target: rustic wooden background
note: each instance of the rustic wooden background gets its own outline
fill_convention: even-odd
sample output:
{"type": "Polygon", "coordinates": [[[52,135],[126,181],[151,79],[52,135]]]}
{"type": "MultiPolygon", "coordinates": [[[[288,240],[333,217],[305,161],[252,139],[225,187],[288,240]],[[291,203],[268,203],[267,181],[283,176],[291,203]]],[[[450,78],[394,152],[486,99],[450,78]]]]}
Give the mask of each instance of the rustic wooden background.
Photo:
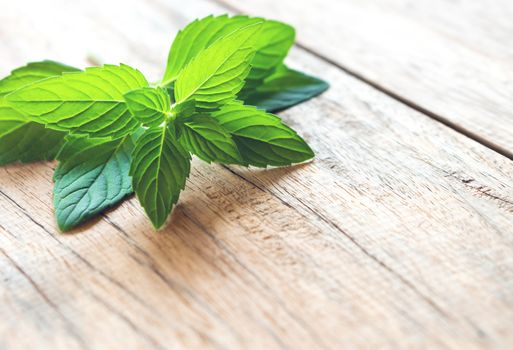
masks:
{"type": "Polygon", "coordinates": [[[350,349],[446,349],[513,349],[513,80],[513,8],[511,0],[483,1],[409,0],[256,0],[252,1],[166,0],[0,0],[0,74],[25,63],[46,58],[82,67],[97,62],[128,63],[157,80],[162,73],[168,49],[176,31],[195,18],[211,14],[239,12],[285,20],[298,28],[298,44],[293,50],[288,64],[328,80],[333,87],[324,95],[280,114],[309,141],[318,156],[313,163],[284,169],[248,170],[237,167],[210,166],[195,160],[191,178],[167,229],[155,234],[134,198],[74,234],[59,234],[53,218],[51,193],[54,162],[0,167],[0,349],[350,349]]]}

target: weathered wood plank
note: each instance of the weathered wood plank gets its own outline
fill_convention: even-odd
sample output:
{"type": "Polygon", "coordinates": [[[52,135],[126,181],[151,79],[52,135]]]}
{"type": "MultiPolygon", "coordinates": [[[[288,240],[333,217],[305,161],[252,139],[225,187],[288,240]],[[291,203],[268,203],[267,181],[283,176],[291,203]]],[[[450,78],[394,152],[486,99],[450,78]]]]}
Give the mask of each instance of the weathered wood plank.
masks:
{"type": "MultiPolygon", "coordinates": [[[[0,167],[0,348],[105,348],[114,349],[147,348],[391,348],[507,348],[513,341],[509,325],[513,322],[513,164],[505,158],[401,104],[301,50],[294,50],[290,64],[330,80],[332,88],[322,97],[283,113],[284,119],[302,133],[318,154],[314,162],[292,168],[263,171],[209,166],[195,160],[191,178],[167,229],[155,234],[134,198],[76,234],[58,234],[51,210],[51,179],[54,163],[0,167]]],[[[137,66],[157,79],[173,33],[194,17],[225,11],[210,2],[151,2],[125,1],[118,7],[115,2],[86,1],[69,5],[63,0],[43,4],[22,1],[10,3],[0,15],[27,20],[2,31],[1,50],[11,56],[9,67],[0,64],[3,72],[30,59],[47,57],[79,65],[92,53],[111,63],[123,62],[137,66]],[[23,26],[38,27],[37,42],[23,26]],[[57,20],[48,23],[43,11],[49,11],[57,20]],[[116,10],[116,21],[108,15],[116,10]],[[63,16],[73,8],[74,15],[63,16]]]]}
{"type": "Polygon", "coordinates": [[[298,29],[299,42],[308,48],[317,52],[419,109],[429,111],[436,118],[448,123],[513,159],[513,66],[512,62],[513,54],[508,38],[513,37],[513,3],[508,0],[495,1],[491,3],[441,0],[426,1],[388,0],[383,1],[363,0],[347,1],[331,0],[298,3],[294,0],[276,1],[270,0],[250,1],[220,0],[244,12],[274,17],[294,24],[298,29]]]}

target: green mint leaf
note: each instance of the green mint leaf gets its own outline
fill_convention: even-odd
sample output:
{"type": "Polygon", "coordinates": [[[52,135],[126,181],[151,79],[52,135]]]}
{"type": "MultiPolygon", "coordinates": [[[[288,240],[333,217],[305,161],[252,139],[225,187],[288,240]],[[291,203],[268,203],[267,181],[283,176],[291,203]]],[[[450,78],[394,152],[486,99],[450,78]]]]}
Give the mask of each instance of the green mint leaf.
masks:
{"type": "Polygon", "coordinates": [[[283,61],[294,42],[295,32],[292,27],[281,22],[252,17],[242,16],[230,17],[226,15],[215,17],[209,16],[200,20],[195,20],[178,33],[171,47],[168,58],[168,62],[162,85],[167,85],[176,79],[183,68],[203,50],[209,47],[218,40],[240,28],[257,23],[262,23],[262,29],[253,35],[248,44],[256,50],[255,55],[251,62],[252,67],[248,75],[245,89],[251,89],[274,71],[283,61]]]}
{"type": "Polygon", "coordinates": [[[60,162],[54,174],[55,185],[54,190],[54,201],[55,213],[58,225],[61,230],[66,231],[71,229],[111,207],[117,204],[124,198],[132,193],[131,180],[129,175],[130,161],[130,156],[133,149],[131,138],[127,137],[109,142],[104,139],[95,139],[84,137],[72,137],[67,140],[57,157],[60,162]]]}
{"type": "Polygon", "coordinates": [[[251,91],[257,86],[261,84],[264,79],[273,74],[277,67],[281,65],[295,41],[295,31],[293,27],[277,21],[268,20],[263,23],[261,31],[252,38],[251,44],[255,48],[256,52],[251,64],[251,70],[246,79],[246,83],[242,91],[251,91]]]}
{"type": "Polygon", "coordinates": [[[187,25],[184,29],[180,30],[176,36],[170,49],[165,73],[162,84],[166,85],[175,80],[184,67],[188,65],[192,59],[202,51],[210,46],[217,40],[239,29],[249,25],[262,22],[263,20],[259,18],[251,18],[244,16],[229,17],[228,15],[223,15],[215,17],[211,15],[200,20],[196,20],[187,25]]]}
{"type": "Polygon", "coordinates": [[[53,159],[61,146],[65,134],[53,130],[45,129],[44,125],[26,121],[24,116],[7,106],[5,106],[5,102],[0,97],[0,165],[16,162],[28,163],[29,162],[53,159]]]}
{"type": "Polygon", "coordinates": [[[197,55],[191,62],[180,74],[175,84],[175,99],[178,104],[188,100],[195,100],[196,106],[200,108],[214,108],[232,99],[239,92],[250,69],[249,63],[254,55],[254,49],[246,45],[250,38],[261,29],[261,23],[245,27],[225,36],[197,55]]]}
{"type": "Polygon", "coordinates": [[[173,134],[168,127],[146,129],[136,142],[130,172],[133,179],[132,184],[139,200],[146,213],[155,228],[162,227],[170,213],[173,206],[178,200],[181,190],[185,188],[185,183],[190,171],[190,155],[175,139],[173,134]]]}
{"type": "Polygon", "coordinates": [[[147,87],[140,89],[130,91],[124,95],[128,108],[134,117],[144,125],[150,127],[158,126],[164,122],[167,116],[171,111],[171,103],[169,94],[164,88],[153,88],[147,87]]]}
{"type": "Polygon", "coordinates": [[[80,71],[79,69],[56,62],[47,60],[45,61],[28,63],[27,65],[13,70],[10,75],[1,80],[0,81],[0,98],[22,87],[37,81],[51,77],[60,75],[64,72],[69,72],[80,71]]]}
{"type": "Polygon", "coordinates": [[[78,69],[64,65],[60,63],[51,61],[43,61],[30,63],[23,67],[18,68],[12,71],[10,75],[0,80],[0,165],[16,162],[29,162],[45,160],[52,160],[55,156],[62,144],[65,133],[47,129],[42,125],[29,121],[27,117],[9,106],[3,97],[8,94],[18,89],[35,82],[67,72],[78,71],[78,69]]]}
{"type": "Polygon", "coordinates": [[[242,160],[237,147],[230,134],[221,126],[217,120],[207,115],[196,115],[189,120],[181,124],[181,131],[179,140],[186,149],[208,163],[215,162],[227,164],[240,164],[242,160]]]}
{"type": "Polygon", "coordinates": [[[314,154],[310,147],[306,143],[297,133],[283,123],[280,118],[274,115],[267,113],[252,106],[245,106],[238,102],[223,105],[219,110],[212,113],[212,116],[217,119],[222,127],[232,134],[234,140],[238,147],[243,159],[246,164],[259,167],[274,166],[284,166],[296,163],[300,163],[313,158],[314,154]]]}
{"type": "Polygon", "coordinates": [[[285,66],[281,66],[274,74],[270,76],[258,87],[245,95],[242,91],[239,98],[245,101],[246,105],[252,105],[271,112],[277,112],[293,106],[316,96],[327,90],[329,86],[326,82],[322,80],[291,69],[285,66]]]}
{"type": "Polygon", "coordinates": [[[12,92],[5,97],[13,108],[30,117],[34,121],[44,123],[50,128],[80,134],[85,134],[97,138],[106,137],[119,138],[134,131],[139,125],[138,121],[132,117],[126,106],[123,96],[126,92],[149,85],[140,72],[125,65],[118,66],[106,65],[105,66],[88,68],[83,72],[69,73],[39,81],[12,92]]]}

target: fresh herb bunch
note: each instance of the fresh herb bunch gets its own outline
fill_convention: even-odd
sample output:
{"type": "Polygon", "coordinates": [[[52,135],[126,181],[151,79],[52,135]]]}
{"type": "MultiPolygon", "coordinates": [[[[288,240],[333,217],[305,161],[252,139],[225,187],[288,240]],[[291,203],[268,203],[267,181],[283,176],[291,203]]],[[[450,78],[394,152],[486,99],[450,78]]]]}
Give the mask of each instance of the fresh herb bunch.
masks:
{"type": "Polygon", "coordinates": [[[294,42],[295,32],[291,26],[276,21],[240,16],[223,15],[194,21],[178,33],[171,47],[164,76],[161,82],[150,85],[140,71],[123,64],[88,68],[84,71],[52,61],[31,63],[15,70],[0,82],[0,164],[58,159],[59,163],[54,176],[54,203],[58,226],[63,230],[68,230],[112,207],[134,192],[155,228],[163,226],[184,187],[190,171],[191,154],[207,162],[261,167],[290,165],[312,159],[314,153],[301,137],[270,112],[279,111],[319,94],[329,87],[325,82],[285,67],[283,61],[294,42]]]}

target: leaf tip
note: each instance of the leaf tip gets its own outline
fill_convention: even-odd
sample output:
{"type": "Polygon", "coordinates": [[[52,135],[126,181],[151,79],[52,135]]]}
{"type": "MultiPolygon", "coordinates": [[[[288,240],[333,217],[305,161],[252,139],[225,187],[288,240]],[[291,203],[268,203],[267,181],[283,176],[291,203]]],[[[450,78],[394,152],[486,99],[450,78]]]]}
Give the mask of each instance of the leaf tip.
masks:
{"type": "Polygon", "coordinates": [[[70,224],[65,220],[63,222],[62,218],[58,217],[57,218],[57,225],[62,234],[70,231],[74,228],[76,227],[76,225],[70,224]]]}

